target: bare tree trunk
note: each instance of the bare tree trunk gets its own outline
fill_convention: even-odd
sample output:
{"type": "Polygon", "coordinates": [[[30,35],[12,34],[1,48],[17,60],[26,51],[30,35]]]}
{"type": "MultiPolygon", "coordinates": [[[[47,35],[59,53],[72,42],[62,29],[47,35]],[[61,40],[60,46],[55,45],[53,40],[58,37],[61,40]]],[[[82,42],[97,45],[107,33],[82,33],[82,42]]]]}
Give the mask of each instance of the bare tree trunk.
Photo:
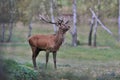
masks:
{"type": "Polygon", "coordinates": [[[2,28],[2,38],[1,42],[4,42],[5,36],[5,24],[3,23],[1,24],[2,28]]]}
{"type": "Polygon", "coordinates": [[[98,23],[96,19],[95,19],[94,32],[93,33],[94,39],[93,46],[96,47],[96,44],[97,32],[98,23]]]}
{"type": "Polygon", "coordinates": [[[10,42],[12,37],[13,26],[13,22],[12,21],[9,25],[9,34],[7,42],[10,42]]]}
{"type": "MultiPolygon", "coordinates": [[[[93,37],[94,36],[93,46],[96,47],[97,43],[96,44],[97,35],[97,31],[98,23],[96,18],[95,20],[94,27],[93,37]]],[[[100,4],[100,0],[98,0],[98,6],[97,9],[98,7],[97,15],[99,19],[100,17],[100,9],[101,5],[100,4]]],[[[95,18],[95,16],[93,17],[95,18]]]]}
{"type": "Polygon", "coordinates": [[[73,47],[77,46],[77,33],[72,33],[72,46],[75,46],[73,47]]]}
{"type": "Polygon", "coordinates": [[[9,28],[9,34],[7,42],[10,42],[12,37],[13,26],[14,22],[14,16],[15,16],[13,12],[14,12],[15,8],[15,5],[14,0],[10,0],[10,4],[9,2],[10,6],[9,9],[12,11],[8,14],[10,14],[10,21],[8,22],[9,26],[8,24],[9,28]]]}
{"type": "MultiPolygon", "coordinates": [[[[50,10],[52,22],[55,22],[53,10],[53,0],[50,0],[50,10]]],[[[57,28],[55,24],[53,24],[54,32],[56,33],[57,32],[57,28]]]]}
{"type": "Polygon", "coordinates": [[[120,41],[120,15],[118,18],[118,41],[120,41]]]}
{"type": "Polygon", "coordinates": [[[90,31],[88,39],[88,45],[91,46],[92,46],[92,32],[93,34],[94,40],[93,38],[94,42],[93,40],[93,46],[96,47],[96,42],[97,34],[96,36],[97,32],[98,23],[97,20],[95,18],[94,14],[92,17],[92,18],[90,31]]]}
{"type": "Polygon", "coordinates": [[[92,44],[92,37],[93,29],[95,22],[95,18],[93,14],[91,22],[89,35],[88,40],[88,45],[91,46],[92,44]]]}
{"type": "Polygon", "coordinates": [[[95,19],[94,15],[92,15],[92,19],[91,22],[89,35],[88,40],[88,45],[91,46],[92,44],[92,38],[93,28],[95,23],[95,19]]]}
{"type": "Polygon", "coordinates": [[[91,46],[92,44],[92,36],[93,28],[93,24],[91,24],[89,35],[88,40],[88,45],[91,46]]]}
{"type": "Polygon", "coordinates": [[[72,46],[77,46],[77,26],[76,28],[77,24],[77,9],[76,0],[73,0],[73,31],[71,32],[72,38],[72,46]]]}
{"type": "Polygon", "coordinates": [[[60,15],[60,13],[58,7],[57,0],[53,0],[54,8],[55,15],[58,15],[56,16],[60,15]]]}
{"type": "Polygon", "coordinates": [[[32,36],[31,35],[32,29],[32,22],[31,20],[29,24],[29,28],[28,37],[32,36]]]}
{"type": "Polygon", "coordinates": [[[119,1],[119,12],[118,23],[118,41],[120,41],[120,0],[119,1]]]}
{"type": "Polygon", "coordinates": [[[98,5],[97,10],[98,8],[97,13],[99,20],[101,16],[100,8],[101,10],[101,4],[100,0],[98,0],[98,5]]]}

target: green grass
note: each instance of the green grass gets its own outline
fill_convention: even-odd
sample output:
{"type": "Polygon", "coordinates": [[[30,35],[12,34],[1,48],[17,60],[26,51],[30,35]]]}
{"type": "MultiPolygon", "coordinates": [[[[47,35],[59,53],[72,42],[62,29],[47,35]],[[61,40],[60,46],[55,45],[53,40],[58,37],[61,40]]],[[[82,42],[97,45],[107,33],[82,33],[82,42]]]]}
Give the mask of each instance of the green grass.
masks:
{"type": "Polygon", "coordinates": [[[71,47],[66,46],[68,47],[63,46],[65,47],[61,48],[60,53],[59,51],[60,55],[59,53],[60,57],[67,58],[74,58],[80,60],[98,60],[103,61],[116,60],[120,60],[119,55],[120,57],[120,54],[119,49],[115,48],[105,47],[100,47],[96,48],[87,46],[83,47],[85,46],[71,47]]]}
{"type": "MultiPolygon", "coordinates": [[[[65,79],[70,80],[118,80],[120,79],[120,75],[119,75],[112,71],[108,73],[105,73],[101,75],[100,74],[101,71],[98,73],[99,75],[96,77],[92,75],[94,72],[90,70],[92,69],[82,70],[82,73],[80,73],[74,69],[70,68],[63,68],[55,70],[53,69],[49,66],[48,66],[49,68],[47,69],[43,68],[44,66],[45,65],[40,63],[39,65],[41,66],[39,70],[38,71],[34,71],[32,67],[31,69],[31,64],[27,63],[25,64],[21,64],[9,59],[6,60],[2,59],[1,60],[1,64],[0,68],[1,66],[0,70],[3,71],[4,69],[4,74],[6,74],[6,75],[2,77],[2,75],[0,79],[15,80],[41,80],[41,79],[44,80],[65,80],[63,79],[67,80],[65,79]]],[[[95,66],[94,69],[94,70],[96,69],[96,65],[93,65],[95,66]]],[[[97,65],[97,66],[101,66],[99,65],[97,65]]],[[[102,67],[104,67],[103,65],[102,67]]]]}
{"type": "MultiPolygon", "coordinates": [[[[12,40],[12,42],[10,43],[0,43],[0,53],[3,59],[4,64],[3,65],[3,70],[5,65],[8,69],[9,69],[7,73],[10,74],[11,78],[10,76],[9,79],[14,80],[37,80],[65,80],[111,80],[119,80],[120,78],[120,74],[119,70],[120,66],[120,53],[119,49],[120,47],[120,43],[115,40],[117,39],[114,38],[101,28],[98,29],[97,38],[97,47],[91,47],[87,45],[87,43],[89,31],[88,25],[84,25],[78,26],[78,40],[80,40],[80,45],[76,47],[72,47],[71,44],[71,36],[68,31],[67,35],[66,33],[66,39],[65,44],[61,46],[60,50],[58,51],[57,58],[57,65],[58,69],[56,70],[54,70],[53,63],[52,54],[50,54],[49,59],[48,67],[49,68],[45,69],[45,52],[42,52],[38,55],[37,60],[38,70],[36,73],[33,69],[32,58],[31,59],[32,53],[30,46],[28,45],[27,38],[28,28],[27,26],[23,26],[19,23],[14,29],[12,40]]],[[[55,33],[53,32],[53,28],[51,25],[41,24],[36,24],[38,23],[32,25],[34,26],[32,33],[32,34],[41,33],[39,34],[44,34],[55,33]]],[[[116,31],[118,30],[111,26],[114,26],[112,25],[109,27],[115,35],[117,35],[116,31]]],[[[114,25],[115,26],[117,26],[118,25],[114,25]]]]}

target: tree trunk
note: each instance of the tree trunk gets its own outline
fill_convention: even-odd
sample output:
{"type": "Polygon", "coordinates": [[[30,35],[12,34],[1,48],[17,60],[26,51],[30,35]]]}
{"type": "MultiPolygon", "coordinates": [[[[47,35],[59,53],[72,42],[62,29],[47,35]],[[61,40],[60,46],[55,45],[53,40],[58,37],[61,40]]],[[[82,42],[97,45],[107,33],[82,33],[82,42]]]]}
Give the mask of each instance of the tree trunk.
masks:
{"type": "Polygon", "coordinates": [[[98,4],[97,11],[98,18],[100,19],[101,15],[101,11],[100,13],[101,9],[101,4],[100,0],[98,0],[98,4]]]}
{"type": "Polygon", "coordinates": [[[73,31],[71,32],[72,38],[72,46],[77,46],[77,26],[76,28],[77,24],[77,18],[76,20],[77,16],[77,9],[76,0],[73,0],[73,31]]]}
{"type": "Polygon", "coordinates": [[[3,23],[1,24],[2,28],[2,38],[1,42],[4,42],[5,36],[5,24],[3,23]]]}
{"type": "Polygon", "coordinates": [[[77,33],[72,33],[72,46],[75,46],[73,47],[77,46],[77,33]]]}
{"type": "Polygon", "coordinates": [[[94,30],[93,34],[94,38],[93,46],[96,47],[96,44],[97,32],[98,23],[96,19],[95,18],[95,23],[94,30]]]}
{"type": "Polygon", "coordinates": [[[120,0],[119,1],[119,11],[118,22],[118,41],[120,41],[120,0]]]}
{"type": "Polygon", "coordinates": [[[10,21],[8,22],[9,26],[9,34],[7,42],[10,42],[12,37],[13,26],[14,20],[14,16],[15,16],[13,12],[14,12],[15,8],[15,5],[14,0],[10,0],[10,4],[9,2],[10,6],[9,8],[11,12],[9,13],[10,15],[10,21]]]}
{"type": "Polygon", "coordinates": [[[29,24],[29,28],[28,37],[32,36],[31,35],[32,29],[32,22],[31,20],[29,24]]]}
{"type": "Polygon", "coordinates": [[[13,22],[11,22],[9,26],[9,34],[7,42],[10,42],[12,37],[13,26],[13,22]]]}
{"type": "Polygon", "coordinates": [[[120,15],[118,18],[118,41],[120,41],[120,15]]]}
{"type": "MultiPolygon", "coordinates": [[[[50,0],[50,8],[51,18],[52,22],[55,22],[53,10],[53,0],[50,0]]],[[[57,28],[55,24],[53,24],[54,32],[56,33],[57,32],[57,28]]]]}
{"type": "Polygon", "coordinates": [[[92,36],[93,28],[93,24],[91,24],[90,33],[89,34],[88,41],[88,45],[91,46],[92,44],[92,36]]]}
{"type": "Polygon", "coordinates": [[[92,44],[92,37],[93,29],[95,22],[95,17],[93,15],[92,18],[91,22],[89,35],[88,40],[88,45],[91,46],[92,44]]]}

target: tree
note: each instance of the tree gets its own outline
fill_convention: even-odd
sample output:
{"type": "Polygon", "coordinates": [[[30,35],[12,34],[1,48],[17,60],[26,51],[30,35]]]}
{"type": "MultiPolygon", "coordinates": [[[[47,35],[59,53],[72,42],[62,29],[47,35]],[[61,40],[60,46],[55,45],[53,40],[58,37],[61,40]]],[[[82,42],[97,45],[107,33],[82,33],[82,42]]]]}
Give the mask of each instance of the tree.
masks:
{"type": "Polygon", "coordinates": [[[118,22],[118,41],[120,41],[120,0],[119,1],[119,11],[118,22]]]}
{"type": "Polygon", "coordinates": [[[28,37],[32,36],[31,35],[32,29],[32,19],[30,19],[29,24],[29,28],[28,37]]]}
{"type": "MultiPolygon", "coordinates": [[[[97,27],[98,23],[99,23],[103,29],[107,31],[107,32],[113,36],[113,33],[101,22],[93,10],[90,8],[90,12],[91,10],[93,20],[91,24],[91,29],[94,28],[94,33],[93,31],[94,39],[94,44],[93,44],[95,48],[96,44],[96,35],[97,29],[98,25],[97,27]]],[[[90,29],[89,38],[89,39],[87,40],[91,41],[91,38],[90,38],[92,35],[91,31],[90,29]]],[[[89,45],[91,45],[91,42],[89,42],[89,45]]]]}
{"type": "MultiPolygon", "coordinates": [[[[88,44],[89,46],[92,46],[92,33],[93,33],[93,37],[94,37],[94,42],[93,42],[93,46],[96,47],[96,38],[97,38],[97,27],[98,27],[98,23],[96,19],[94,14],[92,14],[91,24],[90,24],[90,32],[89,31],[88,44]],[[93,30],[93,29],[95,29],[93,30]],[[94,31],[94,32],[93,32],[94,31]]],[[[97,17],[100,18],[100,7],[102,6],[100,5],[100,0],[98,0],[96,9],[97,9],[97,17]]]]}
{"type": "Polygon", "coordinates": [[[12,37],[13,27],[13,25],[17,19],[18,14],[17,16],[18,11],[16,10],[18,10],[16,5],[16,1],[14,0],[10,0],[10,4],[9,2],[10,8],[9,6],[10,10],[10,14],[9,12],[10,16],[9,27],[9,34],[7,42],[10,42],[12,37]]]}
{"type": "Polygon", "coordinates": [[[1,35],[2,33],[1,42],[4,42],[5,34],[5,24],[3,24],[5,23],[1,24],[2,28],[2,32],[1,35]]]}
{"type": "MultiPolygon", "coordinates": [[[[28,37],[31,36],[32,29],[32,25],[31,25],[33,22],[33,18],[36,19],[34,18],[38,17],[38,15],[47,15],[51,16],[52,23],[53,22],[55,22],[54,17],[54,5],[55,7],[54,3],[55,5],[55,0],[49,0],[51,1],[45,0],[35,0],[37,1],[31,0],[32,1],[27,0],[26,2],[21,2],[21,6],[22,5],[24,6],[20,7],[20,10],[22,14],[21,19],[21,20],[23,23],[28,25],[29,27],[28,37]],[[27,5],[29,6],[26,6],[27,5]]],[[[57,29],[55,25],[53,24],[54,31],[56,34],[57,29]]]]}
{"type": "Polygon", "coordinates": [[[18,9],[16,4],[19,2],[16,0],[1,0],[0,7],[0,23],[2,26],[2,32],[1,30],[2,34],[2,40],[0,41],[4,42],[5,41],[10,42],[11,40],[13,27],[13,23],[15,23],[17,19],[18,13],[18,9]],[[8,26],[4,24],[9,24],[8,28],[9,26],[9,35],[7,40],[5,40],[5,35],[6,37],[5,33],[6,29],[5,31],[6,28],[4,27],[8,26]]]}
{"type": "Polygon", "coordinates": [[[73,0],[73,30],[71,31],[72,39],[72,46],[77,46],[77,41],[78,43],[77,38],[77,5],[76,0],[73,0]]]}
{"type": "Polygon", "coordinates": [[[9,7],[9,2],[8,0],[5,4],[5,0],[1,0],[0,7],[0,24],[2,28],[1,31],[2,32],[1,35],[1,41],[4,42],[5,38],[5,23],[9,22],[9,12],[8,5],[9,7]]]}
{"type": "MultiPolygon", "coordinates": [[[[51,18],[52,22],[55,22],[54,18],[53,7],[53,0],[50,0],[50,8],[51,18]]],[[[55,24],[53,24],[54,32],[56,33],[57,32],[57,28],[55,24]]]]}
{"type": "Polygon", "coordinates": [[[90,25],[90,30],[88,38],[88,45],[91,46],[92,44],[92,37],[93,29],[95,22],[95,18],[92,14],[92,19],[90,25]]]}

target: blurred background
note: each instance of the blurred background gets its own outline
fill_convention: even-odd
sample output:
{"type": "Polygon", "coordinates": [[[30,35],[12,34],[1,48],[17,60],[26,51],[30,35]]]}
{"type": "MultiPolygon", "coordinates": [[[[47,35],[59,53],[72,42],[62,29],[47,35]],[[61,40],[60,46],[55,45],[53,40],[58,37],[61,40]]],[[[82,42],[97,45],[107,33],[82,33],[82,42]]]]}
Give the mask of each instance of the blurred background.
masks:
{"type": "Polygon", "coordinates": [[[119,80],[120,78],[120,50],[119,52],[120,44],[120,1],[118,0],[0,0],[0,48],[1,68],[0,70],[1,80],[28,80],[119,80]],[[52,56],[51,54],[47,71],[45,68],[45,52],[40,53],[37,59],[37,63],[39,67],[39,71],[34,71],[32,63],[32,52],[30,46],[28,45],[27,38],[35,34],[54,34],[57,30],[57,26],[44,22],[40,19],[39,15],[40,15],[47,19],[51,21],[56,22],[59,18],[65,21],[69,20],[70,30],[66,33],[64,42],[57,54],[57,63],[58,69],[54,71],[53,64],[52,56]]]}

